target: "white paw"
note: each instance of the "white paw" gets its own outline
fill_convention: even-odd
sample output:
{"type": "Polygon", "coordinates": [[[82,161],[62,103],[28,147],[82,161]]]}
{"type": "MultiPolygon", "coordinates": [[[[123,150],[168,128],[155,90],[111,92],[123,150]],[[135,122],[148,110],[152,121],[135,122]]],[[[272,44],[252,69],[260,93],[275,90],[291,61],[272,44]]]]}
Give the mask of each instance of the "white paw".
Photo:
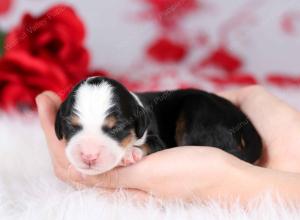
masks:
{"type": "Polygon", "coordinates": [[[121,162],[120,161],[120,166],[128,166],[135,163],[139,161],[143,158],[144,153],[143,152],[140,148],[136,147],[131,147],[127,149],[125,154],[121,162]]]}

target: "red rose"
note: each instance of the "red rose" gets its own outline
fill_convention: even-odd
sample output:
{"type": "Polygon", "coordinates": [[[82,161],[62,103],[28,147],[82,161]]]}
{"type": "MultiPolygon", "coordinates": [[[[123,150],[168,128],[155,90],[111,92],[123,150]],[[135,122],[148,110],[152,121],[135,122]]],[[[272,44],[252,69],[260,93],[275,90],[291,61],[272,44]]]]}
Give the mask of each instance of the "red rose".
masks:
{"type": "Polygon", "coordinates": [[[149,56],[157,61],[162,62],[177,62],[182,60],[185,56],[187,52],[187,46],[183,44],[171,41],[170,39],[164,38],[160,38],[157,40],[152,44],[150,46],[147,51],[147,53],[149,56]]]}
{"type": "Polygon", "coordinates": [[[35,57],[23,51],[13,51],[6,54],[0,61],[0,107],[7,109],[14,107],[33,109],[35,107],[34,100],[36,95],[45,90],[51,90],[61,95],[63,94],[64,90],[73,85],[69,80],[61,67],[52,61],[35,57]]]}
{"type": "Polygon", "coordinates": [[[12,3],[12,0],[1,0],[0,3],[0,15],[3,14],[7,13],[11,7],[12,3]]]}
{"type": "Polygon", "coordinates": [[[51,60],[61,66],[70,79],[77,81],[83,77],[87,71],[89,60],[89,56],[87,51],[83,44],[85,33],[84,26],[80,19],[70,7],[62,5],[58,5],[50,9],[45,13],[37,18],[29,14],[24,15],[21,24],[11,31],[8,35],[5,42],[5,51],[7,52],[19,50],[24,50],[32,56],[41,58],[47,60],[51,60]]]}

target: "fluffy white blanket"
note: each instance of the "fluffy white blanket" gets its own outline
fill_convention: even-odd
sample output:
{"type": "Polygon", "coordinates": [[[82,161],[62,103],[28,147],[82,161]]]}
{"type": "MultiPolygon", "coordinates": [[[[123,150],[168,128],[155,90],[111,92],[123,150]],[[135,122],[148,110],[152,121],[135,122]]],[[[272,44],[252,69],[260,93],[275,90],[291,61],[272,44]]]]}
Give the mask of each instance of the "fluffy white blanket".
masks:
{"type": "Polygon", "coordinates": [[[179,202],[170,204],[165,204],[163,208],[158,206],[152,200],[143,205],[138,205],[132,201],[122,193],[116,193],[108,197],[101,196],[96,190],[92,189],[80,191],[74,189],[58,180],[53,174],[45,142],[36,115],[28,115],[25,117],[6,115],[2,113],[0,116],[0,159],[1,163],[0,170],[0,220],[20,219],[24,220],[59,219],[73,220],[80,219],[87,219],[91,220],[96,219],[167,219],[173,220],[178,219],[182,220],[187,219],[218,219],[222,220],[229,219],[300,219],[300,209],[297,209],[297,204],[284,204],[279,199],[275,202],[271,200],[269,196],[265,195],[252,202],[247,209],[240,206],[238,202],[230,207],[222,207],[216,202],[212,202],[204,204],[183,204],[179,202]]]}

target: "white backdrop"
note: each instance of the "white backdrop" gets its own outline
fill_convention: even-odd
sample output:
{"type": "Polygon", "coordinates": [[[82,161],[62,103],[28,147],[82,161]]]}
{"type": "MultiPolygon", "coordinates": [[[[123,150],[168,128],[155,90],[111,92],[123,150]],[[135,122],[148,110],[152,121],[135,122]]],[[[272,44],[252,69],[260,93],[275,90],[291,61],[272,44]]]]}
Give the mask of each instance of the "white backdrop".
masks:
{"type": "MultiPolygon", "coordinates": [[[[294,34],[286,34],[282,29],[281,23],[286,14],[296,12],[300,12],[300,1],[296,0],[247,0],[202,0],[200,4],[204,5],[202,11],[187,17],[184,21],[185,23],[184,28],[190,32],[195,32],[203,30],[207,33],[213,45],[219,42],[220,27],[244,8],[249,7],[246,18],[229,35],[229,44],[231,48],[247,60],[245,67],[247,71],[260,75],[270,72],[282,72],[292,74],[300,74],[300,19],[295,21],[296,30],[294,34]]],[[[134,18],[142,9],[144,5],[142,0],[121,0],[99,1],[65,0],[67,1],[49,0],[15,0],[12,10],[8,15],[0,17],[0,27],[7,30],[12,26],[18,23],[22,14],[27,11],[38,14],[45,10],[55,3],[60,2],[64,2],[74,6],[86,24],[88,34],[86,43],[92,54],[92,67],[105,67],[115,72],[123,71],[137,60],[144,56],[142,48],[157,34],[157,27],[150,22],[144,21],[138,21],[134,18]]]]}
{"type": "MultiPolygon", "coordinates": [[[[287,101],[294,106],[300,109],[300,88],[295,86],[291,88],[280,88],[268,85],[263,79],[268,73],[279,73],[300,76],[300,0],[247,0],[198,0],[200,4],[200,10],[184,18],[181,22],[187,38],[191,41],[198,35],[204,34],[208,39],[208,46],[201,48],[192,48],[187,59],[176,66],[179,76],[177,80],[189,79],[192,83],[200,79],[190,75],[187,66],[207,55],[207,53],[219,45],[222,39],[222,28],[232,25],[231,29],[227,33],[227,46],[244,60],[243,71],[255,75],[259,82],[267,87],[273,92],[287,101]],[[288,22],[294,31],[287,33],[284,29],[283,23],[288,22]]],[[[73,6],[82,18],[86,26],[87,32],[86,44],[91,52],[91,68],[104,68],[115,74],[125,73],[139,76],[143,81],[145,73],[155,70],[163,71],[166,66],[156,65],[150,62],[150,65],[140,65],[141,61],[145,60],[145,46],[158,37],[160,28],[154,22],[137,19],[138,15],[145,9],[144,0],[121,0],[99,1],[68,0],[64,1],[52,0],[15,0],[11,11],[6,15],[0,17],[0,28],[7,30],[19,23],[23,13],[28,12],[38,15],[56,3],[64,2],[73,6]]],[[[173,88],[176,84],[172,78],[165,81],[161,89],[173,88]]],[[[207,86],[207,90],[216,90],[214,88],[207,86]]],[[[177,0],[181,3],[186,0],[177,0]]]]}

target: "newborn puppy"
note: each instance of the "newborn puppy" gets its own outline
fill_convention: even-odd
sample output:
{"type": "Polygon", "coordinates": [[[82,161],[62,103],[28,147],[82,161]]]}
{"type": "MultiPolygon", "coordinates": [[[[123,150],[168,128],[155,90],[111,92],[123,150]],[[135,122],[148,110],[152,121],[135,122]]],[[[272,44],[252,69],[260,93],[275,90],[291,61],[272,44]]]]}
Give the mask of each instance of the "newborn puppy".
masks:
{"type": "Polygon", "coordinates": [[[141,160],[143,156],[163,149],[186,145],[209,146],[220,148],[248,162],[255,162],[260,156],[262,148],[262,141],[252,124],[242,112],[230,102],[216,95],[202,91],[193,89],[143,93],[132,93],[115,80],[101,77],[91,77],[77,84],[73,90],[62,104],[57,114],[55,126],[57,138],[67,140],[66,154],[69,161],[77,170],[85,174],[94,175],[102,173],[112,169],[117,166],[126,166],[141,160]]]}

